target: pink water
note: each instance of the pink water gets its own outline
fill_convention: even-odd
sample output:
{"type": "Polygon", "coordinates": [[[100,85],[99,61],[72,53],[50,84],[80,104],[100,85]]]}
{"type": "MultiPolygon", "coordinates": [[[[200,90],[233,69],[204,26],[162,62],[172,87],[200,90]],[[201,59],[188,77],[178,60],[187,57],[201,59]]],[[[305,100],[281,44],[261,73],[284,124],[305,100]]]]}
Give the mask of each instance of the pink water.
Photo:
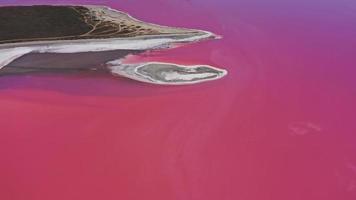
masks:
{"type": "MultiPolygon", "coordinates": [[[[330,200],[356,200],[356,65],[356,2],[349,0],[333,0],[323,1],[311,0],[293,1],[271,0],[162,0],[148,1],[131,0],[127,1],[60,1],[64,3],[104,4],[127,12],[143,20],[160,24],[208,30],[224,36],[222,40],[210,41],[158,53],[151,53],[140,59],[191,64],[208,64],[225,68],[230,72],[226,78],[212,82],[189,86],[168,87],[151,85],[95,73],[23,75],[0,77],[0,199],[29,200],[79,200],[143,199],[162,200],[330,200]]],[[[58,1],[29,0],[25,3],[53,3],[58,1]]],[[[26,1],[13,1],[2,0],[1,4],[21,4],[26,1]]]]}

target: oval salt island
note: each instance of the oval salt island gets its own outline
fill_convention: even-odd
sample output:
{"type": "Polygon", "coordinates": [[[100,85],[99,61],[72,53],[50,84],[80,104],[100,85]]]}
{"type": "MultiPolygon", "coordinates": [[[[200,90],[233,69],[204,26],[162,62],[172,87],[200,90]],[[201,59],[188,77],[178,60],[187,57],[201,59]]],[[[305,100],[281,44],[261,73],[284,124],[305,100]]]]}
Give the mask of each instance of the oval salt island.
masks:
{"type": "Polygon", "coordinates": [[[137,64],[117,64],[117,61],[107,63],[112,73],[118,75],[144,82],[158,84],[175,85],[179,85],[197,83],[221,78],[227,74],[227,71],[210,66],[206,65],[196,65],[188,66],[169,63],[157,62],[152,62],[137,64]]]}
{"type": "Polygon", "coordinates": [[[208,31],[162,26],[140,21],[123,12],[100,6],[56,6],[44,5],[42,6],[14,6],[0,7],[0,75],[34,72],[68,70],[99,70],[147,83],[173,85],[190,84],[219,79],[227,74],[226,70],[206,65],[196,65],[192,66],[170,63],[154,62],[131,64],[126,64],[122,62],[127,55],[140,54],[150,50],[158,50],[164,48],[173,48],[176,44],[193,43],[208,39],[216,39],[220,37],[208,31]]]}

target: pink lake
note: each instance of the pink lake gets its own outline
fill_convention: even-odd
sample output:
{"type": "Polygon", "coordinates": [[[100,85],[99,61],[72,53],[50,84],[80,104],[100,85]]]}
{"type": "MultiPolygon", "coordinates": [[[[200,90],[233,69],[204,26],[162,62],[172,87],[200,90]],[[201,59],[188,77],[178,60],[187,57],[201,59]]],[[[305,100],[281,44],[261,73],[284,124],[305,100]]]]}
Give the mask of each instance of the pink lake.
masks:
{"type": "Polygon", "coordinates": [[[185,64],[206,64],[227,69],[230,73],[225,78],[207,83],[185,86],[157,86],[92,72],[65,74],[32,74],[0,77],[0,200],[99,200],[174,200],[356,200],[356,20],[356,2],[349,0],[303,0],[299,1],[267,0],[168,0],[87,1],[1,0],[0,5],[59,4],[96,4],[107,5],[126,12],[145,21],[165,25],[209,30],[224,37],[220,40],[208,41],[165,51],[146,54],[139,59],[154,61],[167,61],[185,64]]]}

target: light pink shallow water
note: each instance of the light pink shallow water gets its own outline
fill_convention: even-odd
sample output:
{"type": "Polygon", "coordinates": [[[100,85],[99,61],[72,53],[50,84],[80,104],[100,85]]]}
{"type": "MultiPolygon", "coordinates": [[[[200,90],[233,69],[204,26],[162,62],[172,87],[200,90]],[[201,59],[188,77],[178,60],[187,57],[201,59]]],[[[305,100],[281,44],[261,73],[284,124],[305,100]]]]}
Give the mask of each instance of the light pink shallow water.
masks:
{"type": "MultiPolygon", "coordinates": [[[[356,198],[356,109],[355,54],[356,40],[356,4],[351,1],[276,1],[248,0],[242,1],[205,1],[201,0],[173,1],[143,1],[133,0],[120,3],[113,1],[75,1],[80,3],[93,4],[102,3],[127,12],[146,21],[169,25],[204,29],[223,35],[224,39],[147,55],[139,59],[159,61],[169,61],[188,64],[207,64],[227,68],[230,74],[222,80],[197,85],[177,87],[154,86],[95,73],[10,76],[0,78],[0,199],[150,199],[259,200],[263,199],[280,200],[319,200],[333,199],[352,200],[356,198]]],[[[51,1],[31,1],[39,4],[51,1]]],[[[14,1],[20,5],[24,1],[14,1]]],[[[11,1],[0,1],[5,4],[11,1]]]]}

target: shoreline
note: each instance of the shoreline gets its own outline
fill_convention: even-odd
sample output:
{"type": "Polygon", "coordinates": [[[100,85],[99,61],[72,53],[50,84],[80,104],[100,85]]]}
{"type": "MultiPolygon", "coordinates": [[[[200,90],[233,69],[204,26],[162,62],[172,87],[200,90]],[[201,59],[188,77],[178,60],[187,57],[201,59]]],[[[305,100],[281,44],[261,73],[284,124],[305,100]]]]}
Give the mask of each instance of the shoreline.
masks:
{"type": "MultiPolygon", "coordinates": [[[[66,40],[51,40],[45,41],[41,40],[37,41],[8,43],[0,44],[0,70],[26,54],[41,54],[45,53],[64,54],[89,53],[93,52],[124,51],[141,51],[145,52],[149,50],[157,50],[165,48],[175,48],[176,44],[195,43],[205,40],[222,38],[220,36],[208,31],[193,29],[163,26],[151,23],[147,23],[137,19],[124,12],[112,9],[105,6],[85,6],[90,14],[96,17],[103,22],[109,21],[115,24],[119,24],[120,20],[125,21],[125,18],[131,20],[128,24],[132,23],[144,27],[154,27],[157,32],[158,29],[158,34],[147,34],[122,37],[113,37],[101,38],[100,34],[98,38],[66,40]]],[[[226,70],[220,69],[207,65],[192,65],[181,65],[173,63],[153,62],[135,64],[136,66],[133,75],[126,71],[115,74],[120,74],[125,77],[144,82],[169,85],[177,85],[198,83],[221,78],[227,74],[226,70]],[[168,73],[170,77],[173,72],[167,72],[168,69],[175,71],[177,77],[175,77],[176,81],[165,81],[152,79],[152,77],[163,78],[158,75],[161,73],[168,73]],[[153,65],[159,66],[162,71],[149,70],[150,74],[145,77],[137,71],[145,66],[150,66],[153,65]],[[204,68],[212,70],[215,74],[209,76],[205,73],[200,75],[196,72],[190,72],[200,68],[204,68]],[[190,77],[191,81],[185,81],[186,77],[190,77]],[[199,77],[203,77],[206,79],[194,80],[199,77]],[[192,74],[187,75],[188,72],[192,74]]],[[[126,57],[121,57],[114,60],[122,61],[126,57]]],[[[107,66],[109,70],[112,66],[107,66]]],[[[97,29],[93,27],[92,31],[97,29]]]]}

